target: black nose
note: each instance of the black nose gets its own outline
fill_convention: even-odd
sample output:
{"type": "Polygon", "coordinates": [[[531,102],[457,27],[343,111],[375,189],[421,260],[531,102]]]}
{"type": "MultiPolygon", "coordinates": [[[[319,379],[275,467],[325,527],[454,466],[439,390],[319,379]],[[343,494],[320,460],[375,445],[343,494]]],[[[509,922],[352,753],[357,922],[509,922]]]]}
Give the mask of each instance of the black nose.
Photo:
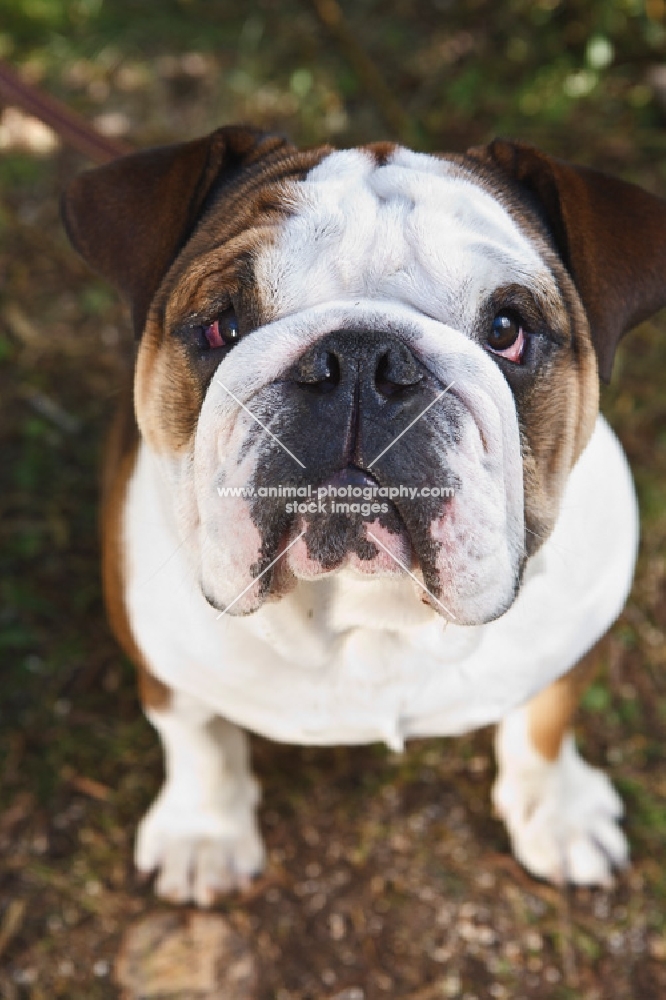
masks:
{"type": "Polygon", "coordinates": [[[292,381],[305,390],[319,394],[333,393],[340,385],[348,386],[351,381],[361,390],[370,390],[379,397],[387,398],[406,393],[421,382],[425,374],[425,370],[406,345],[389,333],[366,333],[355,331],[335,331],[325,337],[304,354],[292,369],[290,375],[292,381]]]}

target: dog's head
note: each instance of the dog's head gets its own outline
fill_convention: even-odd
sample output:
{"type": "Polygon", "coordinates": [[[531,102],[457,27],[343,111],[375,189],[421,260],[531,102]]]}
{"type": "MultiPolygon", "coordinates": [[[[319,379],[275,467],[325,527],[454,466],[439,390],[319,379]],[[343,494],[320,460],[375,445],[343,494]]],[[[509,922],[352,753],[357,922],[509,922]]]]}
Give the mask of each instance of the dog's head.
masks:
{"type": "Polygon", "coordinates": [[[311,579],[347,566],[366,574],[414,574],[432,608],[460,623],[484,623],[505,612],[516,596],[524,564],[552,531],[568,475],[591,434],[598,408],[598,373],[608,379],[616,346],[624,331],[666,303],[666,204],[632,185],[558,161],[528,146],[499,141],[459,156],[426,155],[385,144],[337,152],[327,147],[304,151],[248,128],[222,128],[205,139],[130,156],[76,178],[63,200],[69,237],[87,261],[128,295],[139,340],[135,389],[136,416],[143,436],[170,481],[181,538],[191,553],[203,592],[213,606],[247,614],[300,578],[311,579]]]}

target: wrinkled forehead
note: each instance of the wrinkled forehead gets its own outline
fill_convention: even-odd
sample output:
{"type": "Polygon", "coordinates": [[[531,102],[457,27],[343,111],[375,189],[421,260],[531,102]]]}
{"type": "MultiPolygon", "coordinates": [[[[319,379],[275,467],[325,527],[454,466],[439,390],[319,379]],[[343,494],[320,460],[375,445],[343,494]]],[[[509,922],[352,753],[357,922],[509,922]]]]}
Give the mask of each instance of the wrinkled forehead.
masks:
{"type": "Polygon", "coordinates": [[[356,149],[330,153],[302,179],[287,182],[283,190],[288,213],[270,243],[259,248],[254,265],[263,316],[268,320],[321,303],[328,298],[353,297],[397,299],[430,314],[464,326],[471,320],[471,308],[498,286],[515,283],[555,291],[556,283],[539,251],[539,236],[528,226],[520,226],[500,195],[458,162],[398,148],[380,163],[370,150],[356,149]]]}

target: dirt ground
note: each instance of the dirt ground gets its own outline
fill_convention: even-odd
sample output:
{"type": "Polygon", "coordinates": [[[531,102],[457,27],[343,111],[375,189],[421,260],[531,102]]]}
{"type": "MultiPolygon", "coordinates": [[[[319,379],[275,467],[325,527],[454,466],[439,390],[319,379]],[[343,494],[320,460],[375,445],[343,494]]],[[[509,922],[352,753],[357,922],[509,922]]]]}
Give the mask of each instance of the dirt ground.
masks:
{"type": "MultiPolygon", "coordinates": [[[[132,871],[131,852],[135,825],[159,786],[162,765],[157,740],[139,709],[132,672],[107,631],[100,595],[96,531],[97,472],[101,443],[131,346],[126,308],[69,250],[57,216],[59,191],[86,163],[69,148],[21,148],[4,114],[0,116],[0,816],[0,996],[6,1000],[109,1000],[120,995],[167,1000],[380,1000],[487,1000],[655,1000],[666,997],[666,373],[666,316],[645,323],[626,340],[602,404],[633,465],[644,520],[640,560],[632,599],[599,653],[600,675],[585,696],[579,718],[580,743],[588,759],[608,770],[626,802],[633,863],[610,889],[576,890],[548,886],[529,877],[511,857],[504,828],[491,814],[489,796],[494,770],[489,731],[454,740],[413,741],[401,756],[382,747],[301,749],[253,738],[253,758],[264,792],[261,820],[270,855],[266,875],[204,919],[158,902],[132,871]],[[240,970],[235,993],[209,955],[224,938],[240,970]],[[144,986],[135,988],[137,939],[149,929],[144,986]],[[188,987],[177,967],[188,960],[197,971],[188,987]]],[[[666,196],[666,4],[649,2],[474,0],[463,7],[444,0],[400,0],[388,10],[374,0],[342,5],[326,0],[223,2],[165,0],[150,13],[134,0],[0,0],[0,55],[104,129],[137,147],[196,135],[227,121],[250,120],[306,143],[396,137],[423,149],[462,149],[502,133],[532,141],[558,154],[617,173],[666,196]]]]}

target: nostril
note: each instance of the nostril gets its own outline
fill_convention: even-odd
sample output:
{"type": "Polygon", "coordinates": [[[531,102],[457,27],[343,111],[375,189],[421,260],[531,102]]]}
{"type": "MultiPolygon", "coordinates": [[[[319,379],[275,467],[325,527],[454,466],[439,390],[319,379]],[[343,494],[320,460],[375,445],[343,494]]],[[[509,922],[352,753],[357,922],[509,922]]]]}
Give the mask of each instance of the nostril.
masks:
{"type": "Polygon", "coordinates": [[[300,375],[297,384],[301,387],[311,392],[322,393],[330,392],[339,385],[341,376],[339,358],[332,352],[321,353],[313,359],[311,365],[301,366],[300,375]]]}
{"type": "Polygon", "coordinates": [[[375,373],[375,386],[379,394],[388,398],[413,387],[417,385],[423,377],[414,364],[404,359],[398,359],[393,356],[391,350],[386,350],[379,359],[375,373]]]}
{"type": "Polygon", "coordinates": [[[338,358],[334,353],[328,352],[326,356],[326,373],[325,380],[336,385],[340,383],[340,366],[338,358]]]}
{"type": "Polygon", "coordinates": [[[378,392],[382,395],[388,397],[394,394],[399,389],[389,378],[389,367],[388,351],[379,359],[375,375],[375,384],[378,392]]]}

